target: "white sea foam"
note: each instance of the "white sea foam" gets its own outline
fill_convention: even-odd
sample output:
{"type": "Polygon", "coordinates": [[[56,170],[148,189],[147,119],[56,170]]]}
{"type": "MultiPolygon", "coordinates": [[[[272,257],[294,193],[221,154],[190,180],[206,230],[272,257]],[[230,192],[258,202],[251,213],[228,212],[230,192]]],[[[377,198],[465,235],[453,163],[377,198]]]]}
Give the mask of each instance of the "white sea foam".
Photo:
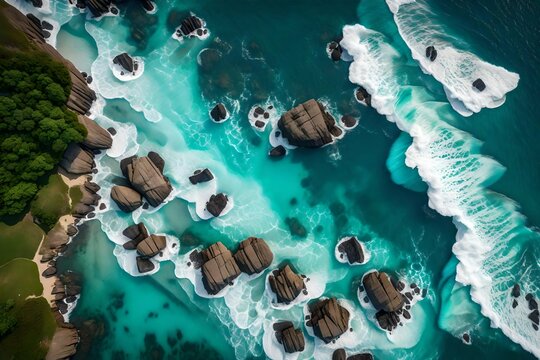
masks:
{"type": "Polygon", "coordinates": [[[504,334],[536,356],[540,356],[540,344],[537,340],[537,335],[523,312],[511,312],[511,298],[508,291],[519,278],[523,288],[538,290],[537,280],[530,276],[530,267],[522,267],[522,257],[528,241],[538,241],[538,235],[525,227],[524,218],[517,210],[516,203],[485,188],[501,177],[504,168],[494,160],[478,154],[481,144],[470,135],[452,127],[445,120],[453,115],[447,104],[433,102],[424,88],[409,86],[404,78],[400,77],[395,51],[386,42],[382,35],[359,25],[344,27],[342,45],[355,58],[349,69],[349,77],[352,82],[364,86],[372,96],[372,104],[379,113],[386,115],[413,138],[412,144],[406,152],[406,165],[417,169],[424,182],[428,184],[429,206],[445,216],[452,216],[458,231],[453,251],[459,261],[456,278],[461,283],[471,286],[471,298],[481,306],[482,313],[490,319],[493,326],[500,328],[504,334]],[[376,74],[381,77],[375,80],[372,74],[376,74]]]}
{"type": "Polygon", "coordinates": [[[254,130],[261,132],[264,132],[268,124],[275,124],[279,120],[279,116],[275,108],[269,99],[265,104],[257,104],[253,106],[250,110],[248,114],[248,118],[250,123],[254,130]],[[255,111],[258,107],[262,108],[268,115],[268,119],[264,118],[264,114],[258,115],[256,117],[255,111]],[[257,121],[261,121],[265,124],[261,127],[257,127],[256,124],[257,121]]]}
{"type": "Polygon", "coordinates": [[[125,69],[119,64],[114,64],[111,58],[110,65],[111,70],[116,78],[121,81],[131,81],[139,78],[143,74],[145,65],[143,58],[139,57],[132,57],[134,66],[137,66],[137,70],[132,71],[134,72],[129,72],[125,69]]]}
{"type": "Polygon", "coordinates": [[[472,53],[461,49],[455,48],[445,30],[431,20],[435,16],[431,12],[428,5],[420,1],[404,1],[387,0],[387,4],[394,15],[394,19],[401,36],[411,51],[412,56],[420,65],[424,72],[430,74],[443,85],[449,101],[457,112],[464,116],[469,116],[480,111],[484,108],[494,108],[502,105],[505,101],[506,94],[517,87],[520,75],[508,71],[503,68],[485,62],[472,53]],[[425,56],[427,46],[434,46],[438,54],[433,62],[425,56]],[[471,85],[477,79],[482,79],[486,86],[485,91],[479,91],[471,85]],[[423,26],[418,26],[419,22],[423,26]]]}

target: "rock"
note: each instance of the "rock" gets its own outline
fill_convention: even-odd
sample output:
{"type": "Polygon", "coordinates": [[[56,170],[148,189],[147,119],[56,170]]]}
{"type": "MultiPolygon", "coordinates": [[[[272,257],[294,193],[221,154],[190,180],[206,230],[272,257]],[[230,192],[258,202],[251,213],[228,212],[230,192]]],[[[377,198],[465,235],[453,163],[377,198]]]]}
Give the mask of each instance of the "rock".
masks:
{"type": "Polygon", "coordinates": [[[111,190],[111,197],[122,211],[127,212],[131,212],[139,208],[142,204],[142,198],[140,193],[129,187],[125,186],[113,186],[111,190]]]}
{"type": "Polygon", "coordinates": [[[305,287],[305,284],[303,278],[294,272],[289,265],[285,265],[285,266],[272,272],[268,279],[271,290],[276,294],[277,302],[282,303],[289,303],[296,299],[305,287]]]}
{"type": "Polygon", "coordinates": [[[254,124],[256,126],[254,127],[260,128],[264,128],[265,124],[265,122],[258,120],[256,120],[254,124]]]}
{"type": "Polygon", "coordinates": [[[371,96],[367,91],[366,89],[361,86],[356,89],[355,96],[357,100],[358,101],[364,103],[368,106],[371,106],[371,96]]]}
{"type": "Polygon", "coordinates": [[[152,234],[140,242],[137,246],[137,252],[142,256],[147,258],[152,257],[156,255],[166,247],[166,240],[165,236],[156,235],[152,234]]]}
{"type": "Polygon", "coordinates": [[[151,271],[154,270],[155,266],[152,261],[148,259],[141,256],[137,256],[136,258],[137,268],[140,274],[141,273],[146,273],[151,271]]]}
{"type": "Polygon", "coordinates": [[[531,312],[528,316],[528,317],[534,324],[539,325],[539,319],[540,321],[539,315],[539,313],[538,309],[535,309],[535,310],[531,312]]]}
{"type": "Polygon", "coordinates": [[[46,30],[50,30],[49,31],[54,29],[53,25],[48,22],[44,20],[44,21],[41,22],[42,28],[46,30]]]}
{"type": "Polygon", "coordinates": [[[41,8],[43,5],[43,1],[41,0],[31,0],[32,5],[37,8],[41,8]]]}
{"type": "Polygon", "coordinates": [[[221,242],[217,242],[201,252],[200,254],[203,263],[201,267],[203,284],[206,290],[209,294],[214,295],[218,293],[240,275],[241,272],[232,254],[221,242]]]}
{"type": "Polygon", "coordinates": [[[270,150],[269,155],[271,157],[283,157],[285,154],[286,156],[286,150],[284,146],[282,145],[277,145],[279,146],[274,147],[270,150]]]}
{"type": "Polygon", "coordinates": [[[61,327],[57,327],[51,341],[45,360],[62,359],[67,359],[71,358],[76,352],[76,348],[79,341],[79,335],[77,329],[73,328],[61,327]]]}
{"type": "Polygon", "coordinates": [[[303,238],[307,236],[307,231],[303,224],[295,217],[289,217],[285,219],[285,223],[287,224],[292,235],[297,236],[303,238]]]}
{"type": "Polygon", "coordinates": [[[47,278],[51,277],[55,275],[57,271],[56,267],[52,266],[50,267],[49,267],[45,270],[42,273],[42,277],[43,275],[46,279],[47,278]]]}
{"type": "Polygon", "coordinates": [[[143,8],[148,12],[150,12],[154,11],[155,7],[151,0],[141,0],[143,8]]]}
{"type": "Polygon", "coordinates": [[[193,175],[189,177],[190,182],[195,185],[196,184],[204,182],[207,182],[214,179],[213,175],[209,169],[205,168],[206,169],[195,171],[193,175]]]}
{"type": "Polygon", "coordinates": [[[462,336],[463,341],[467,344],[470,344],[471,343],[471,339],[469,334],[468,333],[464,333],[462,336]]]}
{"type": "Polygon", "coordinates": [[[347,255],[347,259],[350,264],[359,263],[363,263],[365,259],[363,249],[356,237],[352,237],[347,240],[343,241],[338,247],[338,251],[347,255]]]}
{"type": "Polygon", "coordinates": [[[357,125],[357,121],[353,116],[349,115],[343,115],[341,119],[342,123],[348,128],[351,128],[357,125]]]}
{"type": "Polygon", "coordinates": [[[206,208],[214,217],[218,217],[226,206],[228,201],[228,196],[222,193],[218,194],[212,195],[209,200],[206,204],[206,208]]]}
{"type": "Polygon", "coordinates": [[[86,0],[85,3],[89,10],[90,10],[94,17],[99,17],[104,14],[109,12],[109,8],[111,5],[111,0],[86,0]]]}
{"type": "Polygon", "coordinates": [[[102,149],[109,149],[112,145],[112,138],[109,132],[108,132],[92,120],[87,117],[83,115],[78,115],[78,121],[87,129],[87,135],[85,139],[82,144],[88,148],[93,150],[102,149]]]}
{"type": "Polygon", "coordinates": [[[429,46],[426,48],[426,52],[425,54],[426,58],[429,58],[432,62],[436,59],[437,55],[437,51],[434,46],[429,46]]]}
{"type": "Polygon", "coordinates": [[[376,319],[380,327],[385,330],[390,331],[391,331],[397,327],[399,323],[399,316],[394,312],[387,312],[383,310],[381,310],[376,313],[376,319]]]}
{"type": "Polygon", "coordinates": [[[180,29],[183,35],[186,36],[197,30],[202,28],[203,24],[201,19],[195,16],[192,15],[188,17],[184,19],[183,19],[181,24],[180,29]]]}
{"type": "Polygon", "coordinates": [[[93,81],[93,80],[92,76],[88,76],[87,78],[86,76],[86,80],[87,84],[91,84],[93,81]]]}
{"type": "MultiPolygon", "coordinates": [[[[158,165],[154,163],[149,156],[141,157],[140,158],[135,156],[122,160],[120,165],[123,173],[127,177],[134,189],[142,195],[151,205],[155,207],[159,205],[168,197],[172,190],[169,180],[163,174],[160,168],[164,166],[163,160],[159,157],[158,165]]],[[[151,156],[156,160],[156,154],[151,156]]]]}
{"type": "Polygon", "coordinates": [[[87,181],[86,181],[84,185],[84,187],[87,191],[92,193],[96,193],[101,189],[100,186],[93,182],[87,181]]]}
{"type": "Polygon", "coordinates": [[[63,168],[69,173],[78,175],[83,174],[90,174],[95,165],[94,159],[94,155],[91,151],[84,149],[78,144],[72,143],[68,147],[64,153],[63,157],[60,162],[59,165],[63,168]]]}
{"type": "Polygon", "coordinates": [[[309,306],[311,317],[307,324],[308,326],[312,326],[314,334],[326,343],[328,343],[338,338],[349,329],[349,314],[348,310],[341,306],[335,297],[323,300],[318,300],[309,306]]]}
{"type": "Polygon", "coordinates": [[[518,304],[517,300],[514,299],[512,303],[512,308],[515,309],[518,305],[518,304]]]}
{"type": "Polygon", "coordinates": [[[143,223],[140,223],[129,226],[121,233],[125,236],[131,240],[123,244],[124,249],[129,250],[134,250],[141,241],[147,238],[149,234],[144,224],[143,223]]]}
{"type": "Polygon", "coordinates": [[[284,137],[286,137],[291,145],[311,148],[320,147],[333,141],[332,132],[336,131],[335,121],[330,114],[328,114],[322,104],[313,99],[299,105],[282,115],[278,122],[278,126],[284,137]]]}
{"type": "Polygon", "coordinates": [[[237,252],[233,255],[240,270],[249,275],[262,272],[265,269],[273,262],[273,254],[266,242],[262,238],[250,237],[240,243],[237,252]]]}
{"type": "Polygon", "coordinates": [[[347,357],[345,349],[341,348],[335,350],[332,355],[332,360],[347,360],[347,357]]]}
{"type": "Polygon", "coordinates": [[[154,163],[161,173],[163,173],[165,165],[165,160],[157,153],[153,151],[150,151],[147,156],[148,156],[149,159],[154,163]]]}
{"type": "Polygon", "coordinates": [[[134,71],[134,62],[130,55],[126,53],[122,53],[118,55],[113,59],[113,63],[119,65],[127,71],[131,73],[134,71]]]}
{"type": "Polygon", "coordinates": [[[212,119],[216,122],[220,122],[226,119],[228,115],[227,109],[226,109],[224,105],[225,104],[219,103],[214,106],[214,108],[210,111],[210,115],[212,119]]]}
{"type": "Polygon", "coordinates": [[[538,305],[535,299],[531,297],[528,301],[529,310],[533,310],[538,309],[538,305]]]}
{"type": "Polygon", "coordinates": [[[514,285],[511,292],[511,296],[516,298],[520,296],[521,293],[519,284],[514,284],[514,285]]]}
{"type": "Polygon", "coordinates": [[[254,117],[257,118],[259,116],[264,114],[265,112],[265,111],[262,107],[258,106],[254,109],[254,117]]]}
{"type": "Polygon", "coordinates": [[[293,324],[289,321],[282,321],[284,322],[275,323],[273,326],[275,333],[276,338],[280,344],[282,344],[284,349],[286,353],[291,353],[300,352],[304,350],[305,346],[305,341],[303,333],[301,329],[295,329],[293,324]]]}
{"type": "Polygon", "coordinates": [[[77,203],[73,208],[72,211],[72,215],[76,218],[83,218],[85,217],[94,210],[94,208],[85,204],[81,203],[77,203]]]}
{"type": "Polygon", "coordinates": [[[69,226],[68,224],[67,230],[66,232],[68,236],[73,236],[77,234],[78,232],[78,231],[77,227],[72,224],[70,224],[69,226]]]}
{"type": "Polygon", "coordinates": [[[363,285],[370,300],[376,310],[382,310],[386,312],[392,312],[401,309],[404,304],[403,296],[396,290],[389,277],[386,273],[382,272],[379,273],[375,271],[364,276],[363,281],[363,285]]]}
{"type": "Polygon", "coordinates": [[[329,43],[328,47],[330,54],[331,59],[334,61],[339,61],[341,58],[342,53],[342,49],[339,43],[335,41],[333,41],[329,43]]]}
{"type": "Polygon", "coordinates": [[[485,90],[486,86],[482,79],[479,78],[474,81],[472,85],[474,85],[472,86],[478,90],[478,91],[483,92],[481,91],[485,90]]]}
{"type": "Polygon", "coordinates": [[[107,128],[107,130],[110,134],[114,136],[115,134],[116,136],[117,132],[115,128],[111,127],[107,128]]]}
{"type": "Polygon", "coordinates": [[[359,354],[356,354],[348,357],[347,360],[372,360],[374,359],[372,354],[368,353],[363,353],[359,354]]]}

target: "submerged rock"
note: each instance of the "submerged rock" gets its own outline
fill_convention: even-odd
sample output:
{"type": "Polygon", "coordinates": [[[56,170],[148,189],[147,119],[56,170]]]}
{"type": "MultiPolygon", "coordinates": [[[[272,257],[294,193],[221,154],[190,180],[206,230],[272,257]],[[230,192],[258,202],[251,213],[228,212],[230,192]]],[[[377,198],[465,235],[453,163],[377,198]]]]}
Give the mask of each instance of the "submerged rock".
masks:
{"type": "Polygon", "coordinates": [[[284,349],[286,353],[291,353],[300,352],[304,350],[305,346],[305,341],[303,333],[301,329],[295,329],[293,323],[289,321],[274,323],[273,327],[277,341],[282,344],[284,349]]]}
{"type": "Polygon", "coordinates": [[[426,52],[425,54],[426,58],[429,58],[432,62],[436,59],[437,55],[437,51],[434,46],[429,46],[426,48],[426,52]]]}
{"type": "Polygon", "coordinates": [[[285,223],[287,224],[292,235],[304,238],[307,236],[307,231],[303,224],[295,217],[289,217],[285,219],[285,223]]]}
{"type": "Polygon", "coordinates": [[[275,147],[274,147],[270,150],[269,155],[271,157],[282,157],[286,155],[286,150],[284,146],[283,145],[279,145],[275,147]]]}
{"type": "Polygon", "coordinates": [[[273,262],[273,254],[266,242],[262,238],[250,237],[241,242],[237,251],[234,255],[234,257],[241,271],[249,275],[259,273],[268,267],[273,262]]]}
{"type": "Polygon", "coordinates": [[[212,173],[209,169],[206,168],[202,170],[196,170],[193,175],[189,177],[190,182],[194,185],[199,183],[206,182],[210,181],[214,179],[214,177],[212,173]]]}
{"type": "Polygon", "coordinates": [[[323,105],[314,99],[310,99],[304,103],[299,105],[283,114],[278,122],[278,126],[284,137],[285,136],[291,145],[313,148],[320,147],[333,141],[333,135],[341,132],[336,126],[335,121],[331,115],[327,113],[323,105]]]}
{"type": "Polygon", "coordinates": [[[137,246],[137,251],[140,255],[148,258],[156,255],[166,247],[166,240],[165,236],[163,236],[152,234],[140,242],[137,246]]]}
{"type": "Polygon", "coordinates": [[[222,212],[226,206],[228,201],[228,196],[222,193],[217,193],[219,194],[212,195],[209,200],[206,204],[206,208],[210,214],[211,214],[215,217],[218,217],[222,212]]]}
{"type": "Polygon", "coordinates": [[[217,242],[201,252],[202,267],[202,278],[204,287],[209,294],[215,295],[228,285],[232,284],[233,280],[239,276],[241,272],[232,254],[221,242],[217,242]]]}
{"type": "Polygon", "coordinates": [[[478,91],[483,92],[481,91],[485,90],[486,86],[482,79],[479,78],[474,81],[472,85],[474,85],[472,86],[478,90],[478,91]]]}
{"type": "Polygon", "coordinates": [[[343,115],[341,119],[342,123],[348,128],[351,128],[357,125],[357,121],[353,116],[349,115],[343,115]]]}
{"type": "Polygon", "coordinates": [[[307,323],[307,326],[312,326],[314,334],[326,343],[328,343],[338,338],[349,329],[349,319],[350,315],[348,310],[341,306],[335,297],[323,300],[318,300],[314,303],[309,305],[311,316],[307,323]]]}
{"type": "Polygon", "coordinates": [[[225,104],[219,103],[214,106],[214,108],[210,111],[210,115],[212,119],[216,122],[220,122],[226,119],[228,115],[227,109],[226,109],[224,105],[225,104]]]}
{"type": "Polygon", "coordinates": [[[119,65],[127,71],[131,73],[135,70],[134,62],[132,58],[129,54],[125,53],[122,53],[118,55],[113,59],[113,63],[119,65]]]}
{"type": "Polygon", "coordinates": [[[282,303],[289,303],[296,299],[305,288],[305,284],[303,278],[299,275],[295,273],[289,265],[285,265],[285,266],[272,272],[268,279],[272,291],[276,294],[277,302],[282,303]]]}
{"type": "Polygon", "coordinates": [[[363,263],[365,259],[363,249],[359,241],[354,237],[352,237],[347,240],[343,241],[338,247],[338,251],[347,255],[347,259],[350,264],[359,263],[363,263]]]}
{"type": "Polygon", "coordinates": [[[362,283],[371,302],[376,310],[382,310],[385,312],[393,312],[402,308],[404,304],[404,300],[401,294],[396,290],[389,277],[386,273],[374,271],[364,276],[362,283]]]}
{"type": "Polygon", "coordinates": [[[111,197],[122,211],[127,212],[131,212],[139,208],[142,204],[142,197],[140,193],[131,188],[127,186],[113,186],[111,190],[111,197]]]}

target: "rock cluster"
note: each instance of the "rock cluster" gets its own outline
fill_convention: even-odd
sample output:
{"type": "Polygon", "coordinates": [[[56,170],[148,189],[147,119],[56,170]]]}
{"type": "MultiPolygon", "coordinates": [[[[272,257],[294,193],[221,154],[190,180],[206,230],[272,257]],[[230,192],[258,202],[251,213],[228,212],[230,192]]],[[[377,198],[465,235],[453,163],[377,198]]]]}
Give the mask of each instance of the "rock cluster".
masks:
{"type": "Polygon", "coordinates": [[[109,149],[112,145],[112,138],[110,133],[99,125],[89,118],[83,115],[78,115],[78,121],[87,129],[87,135],[85,139],[81,144],[88,148],[94,150],[98,150],[109,149]]]}
{"type": "MultiPolygon", "coordinates": [[[[527,293],[525,296],[525,301],[527,302],[528,310],[531,311],[528,316],[528,319],[532,322],[532,326],[535,331],[539,331],[540,321],[540,313],[538,307],[538,302],[534,297],[532,293],[527,293]]],[[[519,284],[515,284],[511,291],[511,295],[514,299],[512,303],[512,308],[516,308],[518,305],[518,299],[521,295],[521,289],[519,284]]]]}
{"type": "Polygon", "coordinates": [[[335,350],[332,355],[332,360],[372,360],[374,359],[372,354],[368,353],[364,353],[356,354],[349,356],[347,356],[345,349],[341,348],[335,350]]]}
{"type": "Polygon", "coordinates": [[[361,86],[357,88],[355,92],[355,98],[356,98],[358,102],[365,104],[367,106],[371,106],[371,96],[364,87],[361,86]]]}
{"type": "Polygon", "coordinates": [[[138,244],[149,236],[149,234],[144,224],[143,223],[140,223],[129,226],[121,233],[125,236],[131,240],[123,244],[124,249],[129,250],[135,250],[138,244]]]}
{"type": "Polygon", "coordinates": [[[477,90],[481,92],[485,90],[486,86],[482,79],[479,78],[474,81],[472,85],[473,85],[473,87],[477,89],[477,90]]]}
{"type": "Polygon", "coordinates": [[[137,246],[137,252],[143,257],[149,258],[155,256],[161,252],[166,246],[166,240],[165,236],[163,236],[152,234],[140,242],[137,246]]]}
{"type": "Polygon", "coordinates": [[[437,56],[437,51],[434,46],[429,46],[426,48],[426,52],[425,54],[426,58],[430,59],[430,61],[434,62],[437,56]]]}
{"type": "Polygon", "coordinates": [[[349,319],[350,315],[348,310],[341,306],[338,302],[336,298],[328,298],[330,299],[319,300],[309,305],[310,317],[306,325],[312,327],[313,327],[314,334],[326,343],[334,341],[347,331],[349,327],[349,319]]]}
{"type": "Polygon", "coordinates": [[[181,36],[191,37],[195,34],[198,36],[202,36],[208,33],[208,30],[204,28],[204,24],[203,20],[194,15],[190,15],[182,20],[181,24],[176,34],[180,37],[181,36]]]}
{"type": "Polygon", "coordinates": [[[130,239],[130,240],[123,244],[123,248],[127,250],[137,250],[138,255],[136,259],[137,266],[139,273],[145,273],[154,270],[155,266],[153,262],[149,259],[159,254],[166,248],[166,237],[161,235],[149,234],[148,231],[143,223],[138,223],[128,227],[121,233],[125,236],[130,239]]]}
{"type": "Polygon", "coordinates": [[[250,237],[241,242],[237,251],[234,256],[234,257],[241,271],[249,275],[259,273],[268,267],[273,262],[273,254],[269,247],[263,239],[254,237],[250,237]]]}
{"type": "Polygon", "coordinates": [[[342,258],[344,253],[347,257],[347,260],[349,264],[359,263],[363,263],[365,260],[364,252],[362,246],[358,240],[354,237],[350,237],[350,238],[342,242],[338,246],[338,250],[341,254],[342,258]]]}
{"type": "Polygon", "coordinates": [[[295,273],[289,265],[285,265],[284,267],[274,270],[268,279],[271,290],[276,294],[278,304],[279,303],[283,303],[288,304],[297,298],[306,288],[303,277],[295,273]]]}
{"type": "Polygon", "coordinates": [[[342,131],[337,127],[334,119],[325,109],[323,105],[314,99],[311,99],[284,113],[278,122],[278,126],[284,137],[286,137],[290,144],[296,146],[312,148],[320,147],[332,142],[334,137],[341,135],[342,131]]]}
{"type": "Polygon", "coordinates": [[[210,115],[213,121],[218,122],[220,122],[226,119],[228,115],[228,112],[224,105],[225,104],[219,103],[214,106],[214,108],[210,111],[210,115]]]}
{"type": "Polygon", "coordinates": [[[282,344],[284,349],[286,353],[291,353],[300,352],[304,350],[305,346],[305,341],[303,333],[301,329],[295,329],[293,323],[289,321],[284,321],[273,324],[273,327],[277,341],[282,344]]]}
{"type": "Polygon", "coordinates": [[[355,125],[356,127],[357,122],[356,118],[350,115],[344,115],[343,117],[342,115],[341,121],[346,128],[353,128],[355,125]]]}
{"type": "Polygon", "coordinates": [[[142,204],[141,196],[145,198],[151,206],[157,207],[168,197],[172,190],[172,187],[168,179],[163,173],[165,162],[156,152],[149,152],[148,156],[142,157],[133,156],[122,160],[120,166],[123,174],[128,180],[131,186],[114,186],[111,190],[111,196],[122,210],[127,212],[132,211],[137,208],[142,204]]]}
{"type": "MultiPolygon", "coordinates": [[[[406,298],[401,295],[392,282],[386,273],[374,271],[364,276],[363,281],[363,286],[369,299],[377,311],[376,315],[376,319],[380,327],[389,331],[393,330],[400,323],[399,315],[403,314],[406,319],[410,319],[410,314],[407,310],[411,308],[408,304],[406,309],[402,310],[405,303],[409,304],[413,298],[413,294],[408,293],[406,298]]],[[[411,287],[415,293],[420,293],[420,289],[415,284],[411,284],[411,287]]],[[[403,283],[398,283],[398,287],[402,289],[405,287],[403,283]]]]}
{"type": "Polygon", "coordinates": [[[131,73],[137,70],[138,68],[136,62],[134,62],[132,57],[128,54],[124,52],[118,55],[113,59],[113,63],[121,66],[122,68],[131,73]]]}
{"type": "Polygon", "coordinates": [[[191,184],[196,185],[196,184],[210,181],[214,179],[214,177],[212,173],[209,169],[206,168],[202,170],[196,170],[193,175],[189,177],[191,184]]]}
{"type": "Polygon", "coordinates": [[[211,196],[207,203],[206,204],[206,208],[210,214],[211,214],[215,217],[218,217],[222,212],[225,208],[228,202],[228,196],[223,193],[219,193],[217,194],[211,195],[211,196]]]}
{"type": "Polygon", "coordinates": [[[88,8],[94,17],[99,17],[109,12],[109,8],[113,5],[111,0],[77,0],[77,7],[82,8],[88,8]]]}
{"type": "Polygon", "coordinates": [[[338,41],[333,41],[328,44],[328,50],[327,50],[330,55],[331,59],[334,61],[338,61],[341,59],[342,51],[343,51],[341,46],[338,41]]]}

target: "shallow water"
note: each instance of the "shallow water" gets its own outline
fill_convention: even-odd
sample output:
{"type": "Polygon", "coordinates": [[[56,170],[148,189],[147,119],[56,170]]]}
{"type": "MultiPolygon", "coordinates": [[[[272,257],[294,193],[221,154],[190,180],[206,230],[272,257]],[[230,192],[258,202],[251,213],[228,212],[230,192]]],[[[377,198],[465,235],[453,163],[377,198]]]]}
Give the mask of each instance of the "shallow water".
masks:
{"type": "MultiPolygon", "coordinates": [[[[98,160],[99,173],[95,176],[108,207],[83,227],[60,266],[83,275],[83,291],[70,320],[87,330],[95,324],[92,341],[81,344],[80,358],[149,357],[151,352],[179,358],[250,358],[274,354],[263,345],[266,331],[276,319],[289,319],[300,325],[304,316],[302,304],[287,310],[273,309],[265,289],[266,273],[255,279],[240,278],[221,298],[207,299],[198,295],[184,257],[192,248],[221,241],[231,248],[247,236],[264,237],[275,254],[273,267],[288,259],[316,285],[312,294],[348,298],[354,317],[351,326],[354,331],[337,343],[353,351],[370,351],[379,359],[530,358],[534,357],[507,338],[522,344],[530,351],[538,351],[539,333],[533,331],[525,313],[511,316],[509,289],[517,280],[528,291],[538,294],[538,234],[526,227],[539,225],[538,160],[534,103],[538,71],[512,48],[518,43],[537,57],[523,31],[537,23],[523,12],[538,13],[538,8],[521,1],[516,7],[437,2],[428,6],[434,24],[446,31],[448,44],[521,76],[517,88],[507,94],[505,104],[464,118],[452,109],[440,80],[422,71],[399,31],[389,7],[384,1],[298,2],[208,1],[158,2],[158,13],[149,16],[132,4],[119,16],[93,20],[53,0],[51,16],[62,25],[56,44],[61,53],[94,78],[92,86],[103,98],[93,112],[98,123],[117,128],[114,147],[98,160]],[[349,113],[361,118],[359,125],[334,144],[317,150],[293,149],[282,161],[268,159],[270,126],[263,134],[252,129],[247,114],[254,104],[273,104],[279,113],[311,97],[323,99],[336,118],[349,113]],[[133,154],[143,155],[154,149],[166,159],[165,172],[174,186],[174,198],[161,207],[123,215],[108,199],[109,188],[120,180],[119,160],[133,154]],[[428,289],[428,296],[413,307],[413,320],[390,336],[377,327],[357,298],[357,286],[364,272],[379,268],[428,289]],[[162,262],[156,275],[130,276],[133,258],[121,251],[123,228],[143,220],[150,230],[180,238],[186,232],[197,235],[193,243],[180,241],[180,254],[162,262]],[[207,198],[186,180],[196,168],[209,167],[217,178],[216,188],[234,198],[233,210],[219,219],[199,220],[196,206],[207,198]],[[166,21],[172,8],[192,11],[205,20],[211,34],[207,40],[190,39],[178,43],[166,21]],[[350,267],[335,260],[333,247],[345,235],[358,235],[372,255],[367,265],[350,267]],[[144,59],[145,73],[135,81],[124,83],[115,78],[109,65],[112,57],[125,50],[144,59]],[[369,44],[353,63],[331,63],[324,46],[344,31],[350,54],[359,43],[369,44]],[[355,82],[372,89],[375,109],[363,107],[354,100],[355,82]],[[232,115],[223,125],[210,122],[208,111],[218,101],[224,102],[232,115]],[[516,12],[505,33],[517,35],[514,41],[500,40],[498,21],[506,10],[516,12]],[[291,235],[285,219],[295,216],[309,232],[306,239],[291,235]],[[198,54],[207,47],[222,54],[212,66],[198,65],[198,54]],[[356,29],[348,37],[345,25],[359,23],[368,28],[355,40],[356,29]],[[488,191],[487,186],[515,200],[528,220],[522,219],[512,202],[488,191]],[[131,28],[145,28],[146,37],[138,42],[131,39],[131,28]],[[460,338],[465,331],[471,335],[473,345],[465,345],[460,338]],[[475,33],[466,32],[460,25],[477,28],[475,33]],[[491,321],[505,332],[490,327],[491,321]]],[[[332,347],[319,344],[304,330],[307,342],[302,358],[329,358],[332,347]]]]}

